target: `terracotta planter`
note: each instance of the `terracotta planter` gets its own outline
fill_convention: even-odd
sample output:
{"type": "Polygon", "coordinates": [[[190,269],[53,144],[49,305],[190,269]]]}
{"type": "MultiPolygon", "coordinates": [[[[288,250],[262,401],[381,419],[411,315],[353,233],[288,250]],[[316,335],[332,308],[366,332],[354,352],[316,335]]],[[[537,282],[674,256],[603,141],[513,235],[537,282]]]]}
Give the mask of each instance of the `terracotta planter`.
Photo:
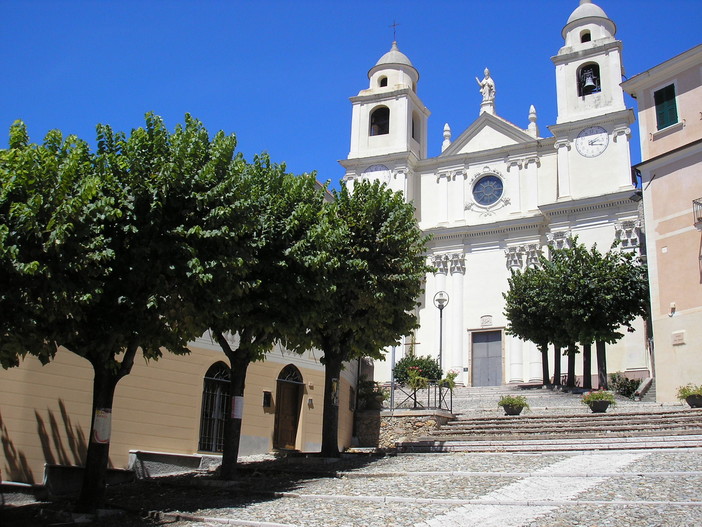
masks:
{"type": "Polygon", "coordinates": [[[605,413],[607,409],[610,405],[610,401],[602,400],[595,400],[597,401],[592,401],[588,403],[588,405],[593,413],[605,413]]]}
{"type": "Polygon", "coordinates": [[[504,405],[503,407],[505,412],[505,415],[518,415],[522,412],[523,406],[504,405]]]}
{"type": "Polygon", "coordinates": [[[694,394],[689,396],[685,399],[688,405],[693,408],[702,408],[702,395],[700,395],[694,394]]]}

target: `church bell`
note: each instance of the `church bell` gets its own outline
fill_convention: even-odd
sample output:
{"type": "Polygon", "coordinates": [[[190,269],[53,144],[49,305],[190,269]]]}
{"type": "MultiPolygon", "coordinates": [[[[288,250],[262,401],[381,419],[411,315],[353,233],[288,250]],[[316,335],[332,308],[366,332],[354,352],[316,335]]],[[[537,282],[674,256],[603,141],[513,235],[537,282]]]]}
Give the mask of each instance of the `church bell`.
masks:
{"type": "Polygon", "coordinates": [[[583,79],[582,90],[583,96],[594,92],[597,88],[596,84],[595,84],[593,72],[590,70],[586,70],[583,74],[583,79]]]}

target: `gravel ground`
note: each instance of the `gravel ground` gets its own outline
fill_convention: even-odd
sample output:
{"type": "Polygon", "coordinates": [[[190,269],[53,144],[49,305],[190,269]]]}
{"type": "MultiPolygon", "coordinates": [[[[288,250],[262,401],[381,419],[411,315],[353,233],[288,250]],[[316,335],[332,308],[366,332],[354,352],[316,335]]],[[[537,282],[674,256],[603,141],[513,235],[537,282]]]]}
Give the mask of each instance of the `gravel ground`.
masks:
{"type": "MultiPolygon", "coordinates": [[[[468,518],[487,517],[479,525],[547,527],[576,526],[675,526],[702,524],[702,496],[698,490],[702,482],[702,449],[682,449],[671,451],[547,454],[415,454],[381,458],[359,457],[328,463],[313,459],[286,461],[263,457],[242,465],[237,482],[223,484],[210,475],[191,475],[153,479],[108,488],[109,506],[128,510],[124,515],[97,519],[92,525],[134,527],[148,526],[197,527],[236,520],[236,525],[274,525],[319,527],[372,526],[432,526],[477,525],[468,518]],[[627,458],[610,466],[607,459],[627,458]],[[175,519],[178,511],[191,519],[175,519]],[[570,487],[570,498],[559,490],[570,487]],[[588,467],[594,467],[596,474],[588,473],[588,467]],[[576,493],[579,484],[584,490],[576,493]]],[[[0,513],[2,527],[47,526],[71,520],[60,510],[70,510],[70,501],[38,502],[25,495],[6,494],[6,505],[0,513]]]]}

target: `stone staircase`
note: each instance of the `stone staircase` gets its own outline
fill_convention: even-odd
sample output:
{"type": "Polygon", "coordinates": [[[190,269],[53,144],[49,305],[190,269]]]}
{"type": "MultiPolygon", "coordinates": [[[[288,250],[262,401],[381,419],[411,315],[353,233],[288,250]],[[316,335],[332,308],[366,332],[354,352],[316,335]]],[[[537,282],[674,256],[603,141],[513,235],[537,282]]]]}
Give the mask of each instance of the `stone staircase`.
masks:
{"type": "Polygon", "coordinates": [[[538,388],[524,390],[514,385],[484,388],[457,388],[453,395],[453,410],[456,419],[439,428],[426,437],[396,444],[399,452],[533,452],[692,447],[702,447],[702,409],[692,409],[680,404],[669,405],[647,402],[637,402],[618,397],[616,406],[604,414],[593,414],[580,400],[582,395],[538,388]],[[531,407],[519,416],[505,416],[503,410],[496,405],[501,395],[524,395],[531,407]]]}

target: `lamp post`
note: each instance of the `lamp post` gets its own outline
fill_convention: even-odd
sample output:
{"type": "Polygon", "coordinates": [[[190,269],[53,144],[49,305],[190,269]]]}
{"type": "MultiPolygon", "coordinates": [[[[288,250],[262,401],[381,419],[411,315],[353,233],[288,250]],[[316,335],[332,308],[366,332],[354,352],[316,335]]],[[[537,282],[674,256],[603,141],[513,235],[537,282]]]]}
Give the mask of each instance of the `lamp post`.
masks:
{"type": "Polygon", "coordinates": [[[439,348],[439,366],[442,370],[442,344],[443,322],[443,310],[449,302],[449,295],[444,291],[440,291],[435,294],[433,299],[433,303],[439,310],[440,317],[439,348]]]}

